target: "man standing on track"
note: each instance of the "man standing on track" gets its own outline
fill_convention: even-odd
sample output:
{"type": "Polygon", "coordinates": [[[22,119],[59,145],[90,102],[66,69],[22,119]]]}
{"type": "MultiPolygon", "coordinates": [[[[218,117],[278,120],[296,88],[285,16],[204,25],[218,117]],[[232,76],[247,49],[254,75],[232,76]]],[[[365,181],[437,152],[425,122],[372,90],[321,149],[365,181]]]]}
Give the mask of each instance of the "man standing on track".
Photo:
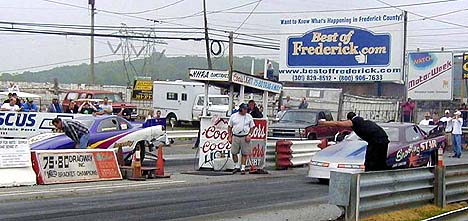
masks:
{"type": "Polygon", "coordinates": [[[228,123],[228,141],[231,145],[231,151],[234,163],[236,164],[235,172],[237,172],[239,167],[238,162],[238,153],[241,152],[241,165],[240,167],[241,175],[245,175],[245,166],[247,158],[251,151],[251,144],[250,146],[251,137],[255,125],[252,116],[248,113],[248,105],[242,103],[239,107],[239,111],[231,116],[228,123]]]}

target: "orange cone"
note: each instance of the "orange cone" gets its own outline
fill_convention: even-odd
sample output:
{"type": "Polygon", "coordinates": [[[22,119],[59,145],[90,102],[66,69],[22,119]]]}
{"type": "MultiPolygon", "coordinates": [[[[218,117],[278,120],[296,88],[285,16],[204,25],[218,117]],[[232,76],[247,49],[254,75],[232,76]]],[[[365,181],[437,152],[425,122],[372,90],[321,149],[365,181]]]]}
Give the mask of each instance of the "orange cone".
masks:
{"type": "Polygon", "coordinates": [[[438,158],[437,166],[444,166],[443,157],[443,148],[438,148],[438,155],[437,160],[438,158]]]}
{"type": "Polygon", "coordinates": [[[141,166],[140,157],[140,150],[139,145],[137,145],[135,153],[133,154],[131,168],[132,166],[132,177],[128,178],[130,180],[138,181],[142,181],[147,180],[143,177],[142,176],[141,166]]]}
{"type": "Polygon", "coordinates": [[[124,166],[123,153],[122,148],[123,147],[119,146],[117,152],[117,158],[118,164],[120,167],[124,166]]]}
{"type": "Polygon", "coordinates": [[[156,178],[170,178],[170,174],[165,174],[164,169],[163,151],[163,145],[159,145],[158,149],[158,153],[156,165],[156,178]]]}

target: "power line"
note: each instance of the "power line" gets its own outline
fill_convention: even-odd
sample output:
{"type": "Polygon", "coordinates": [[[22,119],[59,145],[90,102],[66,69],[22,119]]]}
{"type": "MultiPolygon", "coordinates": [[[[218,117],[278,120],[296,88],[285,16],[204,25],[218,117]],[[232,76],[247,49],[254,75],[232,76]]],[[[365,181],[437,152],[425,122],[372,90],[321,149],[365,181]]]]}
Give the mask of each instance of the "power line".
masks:
{"type": "Polygon", "coordinates": [[[137,12],[116,12],[116,13],[124,15],[125,14],[130,15],[141,14],[149,12],[156,11],[166,8],[167,8],[180,3],[186,1],[184,0],[179,0],[174,2],[157,8],[149,9],[137,12]]]}
{"type": "MultiPolygon", "coordinates": [[[[375,7],[359,8],[343,9],[321,10],[317,10],[295,11],[259,11],[252,13],[255,14],[264,14],[268,15],[275,14],[292,14],[290,13],[299,14],[310,13],[331,12],[338,12],[355,11],[359,11],[374,10],[391,8],[393,7],[388,6],[384,6],[382,7],[375,7]]],[[[396,5],[395,7],[408,7],[419,6],[436,4],[461,1],[463,0],[440,0],[438,1],[427,2],[413,3],[396,5]]],[[[225,12],[223,13],[234,14],[248,14],[251,12],[242,11],[238,11],[236,12],[225,12]]]]}
{"type": "Polygon", "coordinates": [[[261,0],[259,0],[257,3],[248,15],[243,21],[234,31],[235,32],[236,32],[241,29],[241,28],[245,23],[251,16],[253,12],[254,12],[261,2],[261,0]]]}

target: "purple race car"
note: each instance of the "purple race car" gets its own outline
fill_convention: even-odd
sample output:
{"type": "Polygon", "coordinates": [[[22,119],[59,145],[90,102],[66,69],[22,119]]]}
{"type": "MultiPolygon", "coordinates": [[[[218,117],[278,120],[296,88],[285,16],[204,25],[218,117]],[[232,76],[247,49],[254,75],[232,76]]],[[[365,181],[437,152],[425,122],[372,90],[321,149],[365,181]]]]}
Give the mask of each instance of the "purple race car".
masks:
{"type": "MultiPolygon", "coordinates": [[[[405,168],[436,165],[437,159],[437,149],[440,147],[445,148],[446,140],[439,128],[436,126],[429,126],[419,127],[418,125],[407,123],[383,123],[379,124],[386,132],[390,141],[387,154],[387,165],[391,168],[405,168]]],[[[363,141],[354,132],[349,135],[341,142],[326,148],[315,154],[312,158],[309,167],[308,177],[313,178],[317,178],[322,181],[326,181],[330,176],[330,171],[356,172],[360,172],[364,171],[364,165],[367,142],[363,141]]]]}
{"type": "MultiPolygon", "coordinates": [[[[166,139],[165,133],[162,129],[162,126],[148,126],[140,124],[133,124],[119,116],[112,115],[94,116],[81,116],[74,119],[79,121],[88,127],[90,132],[90,137],[88,147],[94,149],[94,148],[105,149],[122,147],[123,153],[129,153],[133,152],[136,146],[139,144],[144,156],[144,151],[145,147],[151,147],[160,142],[165,143],[166,139]]],[[[74,149],[75,145],[73,141],[63,133],[45,133],[31,137],[28,141],[32,150],[45,150],[68,149],[74,149]]]]}

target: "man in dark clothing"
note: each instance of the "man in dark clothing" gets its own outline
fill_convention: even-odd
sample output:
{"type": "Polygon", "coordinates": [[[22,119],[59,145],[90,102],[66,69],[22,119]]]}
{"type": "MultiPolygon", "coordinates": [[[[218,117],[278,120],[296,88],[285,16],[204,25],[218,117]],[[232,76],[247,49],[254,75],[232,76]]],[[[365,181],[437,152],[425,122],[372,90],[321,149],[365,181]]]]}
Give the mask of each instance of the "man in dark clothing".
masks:
{"type": "Polygon", "coordinates": [[[12,93],[8,93],[8,99],[5,100],[4,103],[10,103],[10,99],[14,96],[13,95],[12,93]]]}
{"type": "Polygon", "coordinates": [[[254,118],[263,118],[263,115],[258,108],[257,106],[256,108],[256,104],[254,100],[250,100],[248,103],[248,113],[254,118]]]}
{"type": "Polygon", "coordinates": [[[344,121],[320,121],[319,123],[323,125],[345,127],[351,127],[356,134],[362,139],[368,143],[366,152],[365,161],[365,171],[377,171],[389,169],[386,162],[387,158],[387,154],[389,141],[388,136],[384,130],[374,122],[369,120],[365,120],[361,117],[357,116],[354,112],[350,112],[346,115],[348,120],[344,121]]]}
{"type": "Polygon", "coordinates": [[[130,108],[126,108],[125,102],[121,104],[121,109],[119,113],[117,114],[120,116],[121,116],[129,121],[132,121],[131,115],[132,113],[132,109],[130,108]]]}

